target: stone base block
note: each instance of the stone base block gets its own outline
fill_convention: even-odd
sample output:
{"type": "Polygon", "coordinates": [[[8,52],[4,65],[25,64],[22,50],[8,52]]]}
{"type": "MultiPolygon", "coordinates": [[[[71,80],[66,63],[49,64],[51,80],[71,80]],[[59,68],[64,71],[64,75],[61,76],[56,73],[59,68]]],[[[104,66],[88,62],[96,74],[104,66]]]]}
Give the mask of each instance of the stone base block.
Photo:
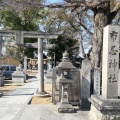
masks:
{"type": "Polygon", "coordinates": [[[106,99],[101,96],[91,96],[91,98],[89,99],[91,103],[91,108],[88,116],[88,120],[120,120],[120,99],[106,99]]]}
{"type": "Polygon", "coordinates": [[[25,83],[26,81],[25,77],[26,79],[26,75],[22,72],[14,72],[12,75],[12,82],[15,83],[25,83]]]}
{"type": "Polygon", "coordinates": [[[0,77],[0,87],[4,86],[4,77],[0,77]]]}
{"type": "Polygon", "coordinates": [[[42,97],[46,97],[50,96],[50,94],[44,91],[45,92],[41,92],[37,91],[35,95],[36,96],[42,97]]]}
{"type": "Polygon", "coordinates": [[[68,104],[66,104],[60,103],[59,107],[58,108],[58,112],[61,113],[74,113],[75,111],[75,110],[72,105],[68,104]]]}

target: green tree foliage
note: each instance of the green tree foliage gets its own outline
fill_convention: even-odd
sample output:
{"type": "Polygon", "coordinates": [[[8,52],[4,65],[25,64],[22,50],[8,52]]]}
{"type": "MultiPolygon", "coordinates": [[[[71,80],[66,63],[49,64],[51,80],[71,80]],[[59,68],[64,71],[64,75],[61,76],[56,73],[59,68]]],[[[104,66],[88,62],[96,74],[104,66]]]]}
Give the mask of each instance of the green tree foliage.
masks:
{"type": "MultiPolygon", "coordinates": [[[[30,7],[24,6],[23,9],[19,10],[20,9],[18,5],[18,8],[15,7],[15,5],[12,6],[2,7],[2,9],[0,11],[0,23],[4,28],[6,30],[15,30],[32,31],[38,31],[39,29],[40,19],[44,18],[45,12],[44,8],[30,7]]],[[[31,57],[33,57],[33,51],[37,49],[32,49],[22,48],[21,50],[19,46],[17,51],[17,48],[15,52],[16,53],[16,57],[19,57],[19,52],[26,56],[31,57]]],[[[26,43],[30,42],[32,43],[37,42],[37,39],[29,38],[25,38],[24,41],[26,43]]],[[[41,0],[37,0],[40,2],[41,2],[41,0]]],[[[7,48],[8,49],[7,54],[9,50],[9,49],[7,48]]],[[[10,49],[11,51],[11,48],[10,49]]]]}
{"type": "Polygon", "coordinates": [[[56,46],[54,50],[49,50],[48,52],[48,56],[52,57],[54,60],[54,53],[55,55],[55,60],[60,62],[62,57],[62,53],[66,50],[68,50],[69,54],[70,52],[70,57],[72,57],[71,47],[73,47],[77,42],[77,40],[69,38],[66,36],[60,35],[57,39],[53,40],[51,40],[53,39],[49,40],[49,43],[57,45],[56,46]]]}
{"type": "MultiPolygon", "coordinates": [[[[63,57],[62,56],[63,51],[64,53],[65,47],[68,48],[72,47],[76,42],[77,40],[70,39],[72,33],[66,31],[70,31],[71,27],[69,28],[68,26],[62,17],[56,18],[56,16],[57,12],[53,11],[51,15],[51,9],[45,9],[36,7],[38,6],[33,7],[29,6],[30,4],[27,6],[28,5],[24,5],[27,7],[22,6],[18,4],[17,3],[18,1],[16,0],[17,2],[13,4],[12,2],[9,6],[10,7],[5,8],[0,12],[1,16],[1,23],[3,24],[4,28],[4,29],[19,30],[24,30],[28,31],[33,30],[31,31],[38,30],[39,24],[40,24],[43,26],[42,29],[47,32],[52,32],[64,29],[67,33],[71,33],[66,35],[68,36],[66,37],[61,36],[57,39],[59,40],[55,40],[56,42],[55,43],[57,47],[55,48],[57,49],[56,56],[56,60],[60,61],[59,60],[63,57]],[[23,9],[22,8],[20,12],[20,10],[21,6],[23,9]],[[16,7],[16,4],[17,4],[18,7],[16,7]]],[[[23,53],[29,57],[33,57],[32,55],[33,51],[30,49],[22,49],[25,52],[20,51],[21,49],[19,50],[17,51],[23,53]]],[[[53,57],[54,50],[51,50],[47,52],[51,55],[53,57]]],[[[26,39],[25,38],[25,42],[32,42],[36,40],[26,39]]],[[[25,0],[21,1],[22,0],[18,0],[22,3],[26,1],[25,0]]],[[[31,0],[27,1],[30,2],[34,2],[31,0]]],[[[50,43],[52,43],[52,40],[50,40],[50,43]]],[[[20,54],[15,53],[18,55],[20,54]]]]}

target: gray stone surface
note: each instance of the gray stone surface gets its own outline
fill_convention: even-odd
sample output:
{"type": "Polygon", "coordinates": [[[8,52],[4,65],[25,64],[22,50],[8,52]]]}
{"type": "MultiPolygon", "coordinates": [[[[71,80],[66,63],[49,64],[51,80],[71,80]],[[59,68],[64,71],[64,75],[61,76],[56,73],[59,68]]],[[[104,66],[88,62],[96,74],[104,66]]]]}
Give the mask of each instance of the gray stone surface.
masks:
{"type": "MultiPolygon", "coordinates": [[[[59,106],[58,106],[58,111],[59,113],[74,113],[75,111],[74,111],[74,107],[71,104],[69,104],[69,93],[68,93],[70,89],[70,86],[69,87],[70,83],[69,80],[67,82],[64,81],[62,82],[63,84],[62,84],[62,95],[61,95],[61,100],[59,106]],[[63,82],[64,82],[64,83],[63,82]]],[[[60,81],[61,82],[61,81],[60,81]]]]}
{"type": "Polygon", "coordinates": [[[65,113],[74,113],[74,108],[68,103],[70,102],[69,99],[70,96],[69,96],[71,89],[71,84],[73,83],[73,79],[71,79],[70,74],[70,70],[74,68],[73,64],[71,63],[69,59],[69,55],[67,51],[66,50],[63,54],[62,62],[59,63],[58,67],[61,71],[61,75],[59,83],[59,87],[60,101],[60,106],[58,108],[58,112],[65,113]]]}
{"type": "Polygon", "coordinates": [[[89,103],[88,98],[90,98],[90,89],[91,77],[90,72],[91,74],[91,64],[90,60],[83,60],[82,63],[82,74],[81,89],[81,108],[82,110],[86,109],[90,109],[90,101],[89,103]]]}
{"type": "Polygon", "coordinates": [[[80,105],[81,96],[81,92],[80,89],[81,91],[80,84],[81,79],[80,76],[80,70],[78,69],[72,69],[70,72],[70,77],[72,78],[73,82],[70,87],[71,87],[69,95],[69,100],[71,104],[76,105],[80,105]]]}
{"type": "Polygon", "coordinates": [[[107,99],[102,96],[91,96],[91,99],[90,100],[92,104],[91,105],[91,109],[89,113],[88,120],[120,120],[120,99],[107,99]]]}
{"type": "Polygon", "coordinates": [[[0,106],[0,120],[18,120],[16,119],[15,119],[17,115],[18,115],[20,110],[21,110],[21,106],[12,106],[8,107],[4,106],[0,106]]]}
{"type": "Polygon", "coordinates": [[[24,72],[26,75],[27,67],[27,57],[24,57],[24,72]]]}
{"type": "Polygon", "coordinates": [[[118,53],[119,49],[119,26],[111,25],[109,25],[104,28],[103,43],[103,52],[102,73],[102,95],[107,98],[117,98],[118,96],[118,73],[119,57],[119,51],[118,53]]]}
{"type": "MultiPolygon", "coordinates": [[[[69,102],[73,105],[80,105],[80,96],[81,98],[80,93],[81,93],[80,90],[80,80],[81,82],[80,75],[80,70],[78,69],[73,69],[69,72],[71,79],[72,77],[73,83],[71,84],[70,85],[69,100],[69,102]]],[[[60,93],[61,95],[61,89],[62,87],[60,82],[61,70],[56,68],[55,67],[56,71],[53,75],[55,77],[54,84],[53,88],[55,92],[55,100],[54,104],[55,104],[60,101],[61,97],[60,93]],[[59,90],[60,87],[60,92],[59,90]]]]}
{"type": "MultiPolygon", "coordinates": [[[[73,114],[66,114],[58,113],[57,108],[56,106],[51,104],[49,106],[48,104],[46,105],[38,104],[40,105],[28,105],[29,102],[35,92],[38,88],[38,82],[36,78],[31,78],[33,79],[29,79],[29,82],[24,84],[24,85],[20,87],[16,90],[0,98],[0,120],[87,120],[88,111],[84,111],[77,110],[77,112],[73,114]]],[[[76,109],[78,109],[77,107],[76,109]]]]}
{"type": "Polygon", "coordinates": [[[68,103],[61,103],[58,108],[58,112],[61,113],[74,113],[75,111],[74,107],[72,105],[68,103]]]}
{"type": "Polygon", "coordinates": [[[25,83],[26,81],[26,76],[24,72],[22,71],[14,71],[16,72],[12,73],[12,82],[15,83],[25,83]]]}
{"type": "Polygon", "coordinates": [[[48,70],[46,74],[44,74],[45,83],[52,83],[53,76],[53,72],[52,68],[49,72],[48,70]]]}
{"type": "Polygon", "coordinates": [[[118,80],[119,80],[118,77],[119,53],[119,39],[120,35],[119,33],[120,27],[118,26],[113,25],[109,25],[104,28],[103,51],[102,71],[102,95],[100,96],[91,96],[90,100],[91,104],[91,109],[89,113],[88,120],[120,120],[120,99],[118,99],[118,80]]]}
{"type": "Polygon", "coordinates": [[[93,94],[96,95],[100,95],[100,90],[101,76],[101,69],[99,68],[94,68],[93,73],[93,94]]]}
{"type": "Polygon", "coordinates": [[[17,39],[17,43],[21,45],[22,44],[24,43],[23,38],[27,38],[25,37],[30,38],[40,38],[38,37],[46,39],[46,38],[49,39],[47,38],[51,39],[55,39],[59,36],[57,35],[60,35],[64,32],[60,31],[55,33],[49,33],[37,31],[22,31],[8,30],[10,31],[6,30],[8,31],[2,30],[0,30],[0,35],[4,37],[4,36],[9,37],[15,37],[17,39]]]}
{"type": "Polygon", "coordinates": [[[43,63],[43,48],[42,44],[43,46],[43,42],[42,38],[38,38],[38,92],[42,93],[43,91],[44,93],[44,76],[43,63]]]}
{"type": "Polygon", "coordinates": [[[79,110],[75,113],[69,114],[71,113],[65,113],[67,114],[63,113],[58,113],[56,110],[56,106],[54,105],[29,105],[31,106],[27,106],[24,110],[20,118],[18,119],[21,120],[87,120],[88,111],[84,111],[83,113],[83,111],[79,111],[79,110]]]}
{"type": "Polygon", "coordinates": [[[120,70],[119,68],[118,77],[118,95],[120,98],[120,70]]]}
{"type": "Polygon", "coordinates": [[[56,86],[56,77],[57,79],[56,74],[56,68],[53,68],[53,72],[52,81],[52,103],[55,104],[56,104],[55,96],[56,86]]]}

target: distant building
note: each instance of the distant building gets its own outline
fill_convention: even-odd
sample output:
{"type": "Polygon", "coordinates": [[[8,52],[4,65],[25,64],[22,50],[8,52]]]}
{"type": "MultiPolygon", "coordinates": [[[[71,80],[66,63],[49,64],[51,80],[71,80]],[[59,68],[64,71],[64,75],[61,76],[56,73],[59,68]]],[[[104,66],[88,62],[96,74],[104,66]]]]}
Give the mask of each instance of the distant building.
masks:
{"type": "Polygon", "coordinates": [[[19,66],[20,62],[21,61],[17,59],[10,56],[5,56],[4,58],[4,56],[0,58],[0,64],[2,65],[3,64],[7,64],[12,65],[19,66]]]}
{"type": "MultiPolygon", "coordinates": [[[[26,58],[28,59],[27,63],[28,65],[28,69],[38,69],[38,60],[36,56],[36,59],[30,58],[26,58]]],[[[44,69],[47,69],[47,57],[43,52],[43,65],[44,69]]]]}

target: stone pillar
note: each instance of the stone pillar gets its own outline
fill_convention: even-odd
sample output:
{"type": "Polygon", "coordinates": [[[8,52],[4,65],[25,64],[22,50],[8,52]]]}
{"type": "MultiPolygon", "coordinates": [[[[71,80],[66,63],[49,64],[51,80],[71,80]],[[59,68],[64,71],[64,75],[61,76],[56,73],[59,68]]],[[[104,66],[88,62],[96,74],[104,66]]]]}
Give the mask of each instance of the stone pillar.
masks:
{"type": "Polygon", "coordinates": [[[102,71],[102,96],[104,96],[106,98],[117,98],[118,96],[118,77],[119,55],[119,27],[115,26],[108,26],[104,28],[104,31],[105,35],[104,33],[103,48],[103,54],[102,71]]]}
{"type": "Polygon", "coordinates": [[[118,77],[118,96],[120,99],[120,70],[119,68],[118,77]]]}
{"type": "Polygon", "coordinates": [[[56,104],[55,96],[56,84],[56,78],[57,80],[56,73],[56,68],[54,66],[53,70],[52,83],[52,103],[55,104],[56,104]]]}
{"type": "Polygon", "coordinates": [[[103,53],[102,70],[102,95],[98,96],[98,95],[91,96],[91,98],[89,99],[91,103],[91,109],[88,116],[88,120],[120,120],[120,99],[118,99],[118,81],[119,57],[119,44],[120,28],[119,26],[109,25],[104,28],[103,41],[103,53]]]}
{"type": "Polygon", "coordinates": [[[27,70],[27,57],[24,57],[24,67],[25,79],[26,81],[26,76],[27,72],[26,74],[27,70]]]}
{"type": "Polygon", "coordinates": [[[94,82],[93,87],[94,87],[93,92],[94,95],[100,95],[100,90],[101,76],[101,69],[99,68],[94,68],[94,76],[93,74],[94,79],[93,84],[94,82]]]}
{"type": "Polygon", "coordinates": [[[43,63],[43,42],[41,38],[38,38],[38,83],[39,81],[38,85],[38,89],[37,94],[40,96],[44,96],[48,95],[44,90],[44,76],[43,63]]]}
{"type": "Polygon", "coordinates": [[[26,75],[27,67],[27,57],[24,57],[24,72],[26,75]]]}
{"type": "Polygon", "coordinates": [[[81,109],[84,110],[90,109],[90,101],[89,103],[88,98],[90,98],[90,89],[91,77],[90,72],[91,74],[91,64],[90,60],[83,60],[82,63],[82,74],[81,89],[81,109]]]}

